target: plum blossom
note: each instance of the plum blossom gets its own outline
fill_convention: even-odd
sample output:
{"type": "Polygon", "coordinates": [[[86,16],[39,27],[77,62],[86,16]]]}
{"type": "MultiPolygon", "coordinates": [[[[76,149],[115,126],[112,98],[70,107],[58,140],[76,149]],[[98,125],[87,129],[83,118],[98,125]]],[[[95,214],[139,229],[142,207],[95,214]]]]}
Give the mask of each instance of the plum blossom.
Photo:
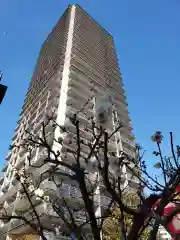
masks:
{"type": "Polygon", "coordinates": [[[60,231],[58,227],[55,227],[55,232],[57,236],[60,236],[60,231]]]}
{"type": "Polygon", "coordinates": [[[161,143],[163,138],[163,137],[160,131],[156,131],[154,135],[151,137],[152,141],[159,143],[161,143]]]}
{"type": "Polygon", "coordinates": [[[17,168],[13,165],[12,166],[12,170],[13,170],[16,175],[18,172],[17,168]]]}
{"type": "Polygon", "coordinates": [[[25,177],[21,176],[20,178],[20,182],[23,183],[25,183],[26,179],[25,177]]]}
{"type": "Polygon", "coordinates": [[[18,173],[20,174],[18,175],[24,176],[25,174],[25,168],[21,168],[18,173]]]}
{"type": "Polygon", "coordinates": [[[44,198],[44,201],[49,202],[50,201],[50,197],[48,196],[44,196],[43,200],[44,198]]]}
{"type": "Polygon", "coordinates": [[[35,190],[34,193],[36,196],[36,200],[40,200],[44,195],[44,191],[41,189],[39,188],[35,190]]]}
{"type": "Polygon", "coordinates": [[[4,223],[1,219],[0,221],[0,228],[4,227],[5,224],[4,223]]]}
{"type": "Polygon", "coordinates": [[[33,192],[35,189],[33,185],[30,185],[28,188],[29,192],[33,192]]]}

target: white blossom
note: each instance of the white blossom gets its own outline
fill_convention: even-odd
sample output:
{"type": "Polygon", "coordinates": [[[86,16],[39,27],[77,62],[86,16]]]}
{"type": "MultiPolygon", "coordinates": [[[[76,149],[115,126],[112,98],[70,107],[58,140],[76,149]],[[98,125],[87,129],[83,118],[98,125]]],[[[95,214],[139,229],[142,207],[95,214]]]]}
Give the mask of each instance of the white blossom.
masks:
{"type": "Polygon", "coordinates": [[[29,192],[33,192],[35,189],[33,185],[30,185],[28,188],[29,192]]]}
{"type": "Polygon", "coordinates": [[[4,227],[5,224],[4,223],[1,219],[0,221],[0,228],[4,227]]]}
{"type": "Polygon", "coordinates": [[[49,202],[50,201],[50,197],[48,196],[44,196],[44,201],[49,202]]]}
{"type": "Polygon", "coordinates": [[[55,227],[55,232],[57,236],[60,236],[60,231],[58,227],[55,227]]]}
{"type": "Polygon", "coordinates": [[[23,168],[19,170],[19,175],[24,176],[25,174],[25,168],[23,168]]]}
{"type": "Polygon", "coordinates": [[[16,175],[18,173],[17,168],[13,165],[12,164],[12,169],[16,175]]]}
{"type": "Polygon", "coordinates": [[[153,142],[161,143],[163,138],[163,136],[160,131],[156,131],[155,133],[151,138],[153,142]]]}
{"type": "Polygon", "coordinates": [[[21,176],[20,179],[21,183],[25,183],[26,179],[25,177],[21,176]]]}
{"type": "Polygon", "coordinates": [[[43,204],[44,210],[45,211],[49,210],[48,209],[48,204],[46,202],[43,204]]]}
{"type": "Polygon", "coordinates": [[[43,197],[44,193],[45,192],[41,189],[39,188],[35,190],[34,193],[37,197],[43,197]]]}

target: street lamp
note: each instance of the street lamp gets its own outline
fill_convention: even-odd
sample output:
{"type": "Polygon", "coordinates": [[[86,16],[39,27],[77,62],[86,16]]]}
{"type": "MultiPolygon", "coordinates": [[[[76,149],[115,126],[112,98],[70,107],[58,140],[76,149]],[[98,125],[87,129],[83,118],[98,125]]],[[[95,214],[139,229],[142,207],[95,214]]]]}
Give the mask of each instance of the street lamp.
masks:
{"type": "MultiPolygon", "coordinates": [[[[4,97],[6,93],[7,88],[8,87],[2,84],[0,84],[0,104],[1,104],[4,97]]],[[[2,80],[2,76],[3,76],[2,72],[0,70],[0,82],[2,80]]]]}

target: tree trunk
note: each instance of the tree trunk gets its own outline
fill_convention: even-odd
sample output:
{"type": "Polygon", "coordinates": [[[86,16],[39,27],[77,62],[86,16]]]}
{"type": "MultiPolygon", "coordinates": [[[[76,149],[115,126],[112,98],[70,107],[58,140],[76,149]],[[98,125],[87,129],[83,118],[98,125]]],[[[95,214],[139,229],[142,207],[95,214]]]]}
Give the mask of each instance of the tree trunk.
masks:
{"type": "Polygon", "coordinates": [[[138,236],[140,230],[144,225],[144,223],[152,207],[156,202],[159,198],[159,197],[155,195],[151,195],[146,199],[145,199],[144,203],[142,203],[139,209],[139,214],[135,215],[134,217],[132,226],[129,234],[127,239],[130,240],[136,240],[138,236]]]}

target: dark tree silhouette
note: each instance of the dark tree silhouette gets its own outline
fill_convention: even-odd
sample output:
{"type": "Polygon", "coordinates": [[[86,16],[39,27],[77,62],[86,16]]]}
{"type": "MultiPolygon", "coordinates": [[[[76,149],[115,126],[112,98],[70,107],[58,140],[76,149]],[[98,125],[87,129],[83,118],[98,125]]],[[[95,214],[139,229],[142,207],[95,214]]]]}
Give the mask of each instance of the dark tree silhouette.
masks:
{"type": "Polygon", "coordinates": [[[44,230],[52,231],[57,234],[61,234],[73,239],[87,239],[90,233],[93,239],[98,240],[102,239],[106,231],[103,227],[104,221],[112,215],[112,210],[118,208],[120,213],[117,217],[120,227],[120,231],[119,235],[123,239],[132,240],[139,239],[143,233],[148,228],[150,232],[149,236],[149,240],[155,240],[158,231],[159,225],[163,226],[173,238],[178,239],[179,235],[170,230],[169,224],[175,216],[180,211],[177,188],[180,182],[180,170],[179,165],[180,147],[176,146],[176,153],[174,149],[172,132],[170,138],[172,156],[168,158],[164,157],[161,150],[161,145],[162,137],[161,132],[156,132],[151,139],[156,142],[158,150],[153,154],[161,160],[154,166],[162,173],[163,179],[153,176],[148,173],[144,154],[137,145],[136,156],[132,157],[123,151],[115,152],[114,148],[115,140],[118,141],[117,136],[123,125],[117,120],[114,125],[114,130],[111,132],[105,128],[103,120],[105,116],[100,115],[100,122],[96,121],[81,110],[67,117],[66,127],[58,125],[54,118],[50,116],[42,124],[41,134],[36,134],[30,129],[25,130],[26,136],[20,145],[14,145],[10,148],[19,148],[26,152],[26,160],[23,166],[21,165],[14,166],[15,179],[20,182],[20,195],[27,199],[27,203],[30,203],[29,217],[26,217],[28,213],[22,214],[9,215],[6,213],[1,216],[1,220],[6,221],[10,221],[15,218],[23,220],[28,225],[45,240],[44,230]],[[58,227],[51,229],[44,225],[43,217],[39,211],[37,206],[42,203],[46,205],[46,209],[50,208],[54,211],[54,215],[61,220],[58,227]],[[128,205],[124,197],[127,192],[137,195],[140,202],[134,206],[128,205]],[[131,174],[129,182],[136,183],[135,188],[128,184],[123,186],[125,176],[123,171],[124,165],[131,174]],[[163,214],[166,207],[170,202],[175,204],[174,210],[165,215],[163,214]],[[132,219],[130,227],[128,226],[124,216],[128,216],[132,219]],[[149,196],[144,196],[145,189],[149,189],[149,196]],[[34,154],[38,149],[38,157],[36,158],[34,154]],[[88,118],[88,124],[82,120],[88,118]],[[152,207],[157,203],[158,199],[158,203],[156,208],[152,207]]]}

